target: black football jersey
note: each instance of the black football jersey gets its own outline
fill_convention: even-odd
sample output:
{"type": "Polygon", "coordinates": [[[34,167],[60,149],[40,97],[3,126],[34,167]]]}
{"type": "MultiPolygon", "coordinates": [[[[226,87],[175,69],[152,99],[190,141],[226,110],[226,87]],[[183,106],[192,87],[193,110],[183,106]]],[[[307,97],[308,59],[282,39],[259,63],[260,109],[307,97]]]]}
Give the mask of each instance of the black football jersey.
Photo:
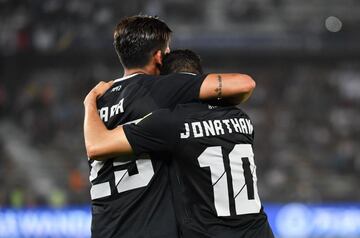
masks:
{"type": "Polygon", "coordinates": [[[137,156],[142,156],[159,152],[170,153],[175,170],[174,172],[178,185],[174,194],[175,203],[179,205],[176,212],[182,237],[217,237],[221,238],[232,237],[260,237],[264,238],[273,237],[273,235],[260,201],[257,188],[256,166],[254,160],[253,148],[254,130],[250,118],[241,110],[235,107],[216,107],[199,103],[178,105],[174,110],[166,109],[156,111],[135,124],[125,125],[124,130],[127,138],[137,156]]]}
{"type": "MultiPolygon", "coordinates": [[[[92,207],[92,237],[127,237],[131,238],[142,237],[177,237],[176,221],[168,179],[168,169],[165,161],[159,159],[153,160],[138,158],[132,162],[124,163],[115,158],[104,161],[89,160],[90,172],[92,207]]],[[[172,108],[178,103],[197,101],[201,85],[205,76],[198,76],[187,74],[173,74],[165,76],[153,76],[142,74],[138,74],[115,80],[113,85],[97,102],[99,115],[109,130],[118,126],[138,119],[159,108],[172,108]]]]}

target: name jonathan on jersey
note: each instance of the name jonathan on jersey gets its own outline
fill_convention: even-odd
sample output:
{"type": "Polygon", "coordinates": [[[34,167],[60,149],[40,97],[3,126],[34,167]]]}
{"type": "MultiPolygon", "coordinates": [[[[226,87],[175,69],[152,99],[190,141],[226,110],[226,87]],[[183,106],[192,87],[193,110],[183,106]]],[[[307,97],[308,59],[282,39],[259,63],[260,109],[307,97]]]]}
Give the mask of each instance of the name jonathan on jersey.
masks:
{"type": "Polygon", "coordinates": [[[110,106],[103,107],[97,110],[99,114],[101,119],[105,122],[106,122],[112,117],[119,114],[124,112],[124,98],[122,98],[117,104],[110,106]]]}
{"type": "Polygon", "coordinates": [[[213,120],[201,121],[188,123],[184,123],[185,132],[180,133],[180,139],[186,139],[192,137],[196,138],[201,137],[213,136],[222,135],[229,133],[236,133],[249,134],[249,135],[253,133],[253,126],[249,119],[241,118],[231,118],[233,119],[213,120]]]}

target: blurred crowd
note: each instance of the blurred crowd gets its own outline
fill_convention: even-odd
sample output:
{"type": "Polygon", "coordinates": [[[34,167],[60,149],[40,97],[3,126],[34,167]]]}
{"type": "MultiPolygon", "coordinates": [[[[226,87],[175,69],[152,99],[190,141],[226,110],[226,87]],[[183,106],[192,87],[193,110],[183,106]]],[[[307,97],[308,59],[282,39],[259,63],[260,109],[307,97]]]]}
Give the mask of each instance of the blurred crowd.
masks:
{"type": "MultiPolygon", "coordinates": [[[[98,81],[114,79],[123,75],[112,48],[112,30],[119,16],[141,13],[164,15],[173,21],[194,21],[194,26],[199,23],[198,18],[205,22],[213,16],[221,22],[221,15],[211,8],[202,10],[201,5],[187,12],[189,1],[127,1],[114,1],[54,0],[40,1],[0,0],[0,185],[0,205],[17,207],[43,205],[62,206],[69,204],[89,203],[89,172],[82,134],[83,106],[82,101],[86,94],[98,81]],[[175,5],[190,17],[172,16],[174,8],[167,6],[168,2],[175,5]],[[101,56],[96,54],[104,50],[101,56]]],[[[255,159],[257,166],[259,192],[263,201],[282,202],[295,201],[312,202],[335,201],[360,201],[360,192],[357,188],[360,175],[360,62],[351,56],[338,60],[313,60],[311,55],[303,56],[301,60],[295,57],[291,60],[281,59],[276,62],[264,62],[260,53],[252,64],[244,60],[234,63],[233,58],[241,54],[243,49],[232,50],[234,57],[211,53],[211,48],[201,50],[209,52],[204,58],[206,71],[225,71],[222,67],[210,62],[220,62],[224,65],[231,64],[231,71],[245,71],[254,77],[258,86],[248,102],[242,106],[252,118],[255,129],[255,159]]],[[[231,1],[233,14],[227,13],[227,17],[237,21],[257,22],[262,19],[266,22],[271,19],[286,23],[280,19],[260,17],[254,19],[250,17],[282,4],[282,0],[268,0],[264,6],[257,1],[242,1],[244,5],[231,1]],[[242,12],[233,10],[245,6],[242,12]]],[[[180,25],[170,24],[183,33],[195,34],[180,25]]],[[[305,41],[315,45],[314,50],[318,49],[318,41],[310,37],[305,41]]],[[[213,21],[205,26],[222,27],[213,21]]],[[[250,40],[254,44],[265,44],[260,40],[250,40]]],[[[237,42],[229,41],[229,46],[238,47],[237,42]]],[[[214,7],[220,1],[209,1],[214,7]]],[[[272,26],[282,26],[277,23],[272,26]]]]}
{"type": "Polygon", "coordinates": [[[335,201],[356,201],[360,200],[360,194],[355,189],[360,178],[360,149],[359,145],[360,137],[360,65],[345,64],[336,67],[311,64],[305,65],[300,64],[286,69],[282,68],[273,68],[270,72],[257,69],[258,87],[247,107],[256,125],[256,140],[255,157],[262,162],[258,167],[260,175],[260,190],[264,194],[264,198],[276,201],[305,201],[312,202],[335,201]]]}
{"type": "MultiPolygon", "coordinates": [[[[260,65],[249,69],[257,82],[257,87],[252,97],[242,108],[248,112],[254,122],[255,130],[255,158],[258,168],[258,185],[261,196],[264,201],[282,202],[295,201],[313,202],[334,201],[355,201],[360,199],[360,192],[356,189],[360,174],[360,148],[357,144],[360,140],[360,65],[344,63],[335,67],[304,64],[290,64],[285,67],[260,65]]],[[[1,157],[0,162],[2,186],[0,200],[0,204],[19,204],[19,197],[24,196],[21,201],[27,204],[73,204],[88,202],[89,197],[88,166],[82,138],[82,124],[83,110],[82,101],[87,92],[96,82],[105,78],[112,79],[122,75],[113,68],[108,68],[104,65],[99,65],[89,72],[88,67],[64,70],[60,68],[45,69],[30,73],[26,78],[22,78],[21,86],[16,84],[15,90],[3,90],[1,98],[1,120],[11,122],[22,135],[22,145],[38,152],[41,161],[38,165],[40,170],[48,171],[46,179],[53,180],[53,190],[38,196],[32,190],[39,185],[31,183],[32,177],[23,170],[22,165],[13,157],[17,156],[7,145],[10,135],[4,134],[0,139],[1,157]],[[56,163],[55,169],[51,164],[56,163]]],[[[9,78],[6,85],[14,84],[17,80],[9,78]]],[[[28,161],[33,158],[29,154],[28,161]]]]}
{"type": "Polygon", "coordinates": [[[81,41],[84,48],[93,46],[100,47],[104,39],[111,39],[111,33],[113,26],[108,23],[113,22],[113,14],[115,9],[110,5],[111,1],[88,1],[76,0],[72,1],[56,0],[43,1],[37,0],[32,1],[14,0],[8,1],[4,0],[0,2],[0,33],[0,48],[7,54],[11,54],[15,52],[33,50],[45,52],[52,51],[60,52],[67,49],[75,50],[81,41]]]}
{"type": "MultiPolygon", "coordinates": [[[[359,37],[353,38],[358,33],[360,4],[358,0],[346,0],[340,1],[318,0],[315,5],[312,0],[297,1],[273,0],[209,0],[205,2],[186,0],[157,0],[153,1],[143,0],[123,1],[105,0],[101,1],[91,0],[0,0],[0,48],[3,54],[10,55],[18,52],[31,51],[59,53],[64,51],[91,50],[101,50],[112,41],[112,30],[120,17],[138,14],[144,14],[161,16],[178,34],[173,38],[178,42],[185,43],[189,41],[199,46],[213,47],[222,43],[229,45],[238,45],[244,47],[261,47],[268,46],[282,49],[291,47],[319,49],[323,43],[333,47],[347,48],[338,36],[345,37],[347,42],[358,42],[359,37]],[[220,41],[216,37],[210,40],[205,40],[201,37],[213,36],[221,33],[222,37],[235,38],[239,41],[220,41]],[[335,35],[329,35],[329,31],[340,31],[335,35]],[[198,39],[193,36],[198,34],[198,39]]],[[[354,45],[358,51],[358,46],[354,45]]]]}

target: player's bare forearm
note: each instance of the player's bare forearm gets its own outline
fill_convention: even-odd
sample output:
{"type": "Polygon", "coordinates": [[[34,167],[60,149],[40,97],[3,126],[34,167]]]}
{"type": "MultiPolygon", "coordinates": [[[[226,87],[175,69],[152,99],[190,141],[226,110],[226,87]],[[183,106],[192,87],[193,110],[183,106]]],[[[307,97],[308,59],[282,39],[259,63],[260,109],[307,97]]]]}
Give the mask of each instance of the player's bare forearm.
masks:
{"type": "Polygon", "coordinates": [[[200,100],[213,100],[215,99],[224,101],[235,105],[246,101],[251,95],[256,86],[255,82],[250,76],[245,74],[231,73],[225,74],[209,74],[205,79],[201,86],[200,91],[200,100]]]}
{"type": "Polygon", "coordinates": [[[116,155],[131,153],[132,151],[131,147],[127,140],[124,132],[122,127],[119,127],[112,130],[108,130],[100,118],[97,111],[96,100],[100,93],[102,89],[98,91],[94,91],[95,87],[87,96],[84,102],[85,109],[84,126],[84,135],[85,143],[87,154],[90,159],[100,160],[104,160],[112,157],[116,155]]]}

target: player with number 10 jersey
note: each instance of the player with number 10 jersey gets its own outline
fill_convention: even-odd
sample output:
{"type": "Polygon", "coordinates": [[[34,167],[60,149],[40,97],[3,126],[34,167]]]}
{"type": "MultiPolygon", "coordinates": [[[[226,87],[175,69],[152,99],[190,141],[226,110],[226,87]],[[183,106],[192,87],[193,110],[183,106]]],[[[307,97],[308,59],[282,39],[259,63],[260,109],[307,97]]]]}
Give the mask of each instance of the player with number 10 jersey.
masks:
{"type": "Polygon", "coordinates": [[[179,105],[172,111],[168,109],[160,110],[145,118],[137,124],[124,126],[124,131],[128,141],[136,155],[141,156],[145,154],[163,151],[169,152],[174,164],[179,188],[181,192],[175,199],[175,203],[180,204],[176,213],[180,224],[182,237],[217,237],[221,238],[232,237],[273,237],[273,235],[260,201],[257,188],[256,166],[254,162],[253,145],[254,133],[252,124],[248,116],[241,110],[235,107],[217,108],[206,104],[194,103],[195,104],[179,105]]]}

